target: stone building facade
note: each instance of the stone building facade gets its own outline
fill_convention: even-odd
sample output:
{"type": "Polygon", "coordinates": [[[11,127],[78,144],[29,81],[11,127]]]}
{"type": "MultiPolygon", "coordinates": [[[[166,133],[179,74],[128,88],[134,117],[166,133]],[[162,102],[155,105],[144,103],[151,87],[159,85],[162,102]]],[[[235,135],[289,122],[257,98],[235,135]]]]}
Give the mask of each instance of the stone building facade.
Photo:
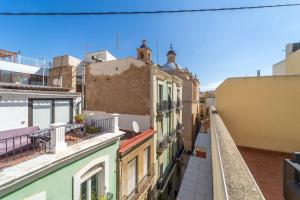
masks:
{"type": "Polygon", "coordinates": [[[172,75],[176,76],[183,80],[183,91],[182,95],[183,109],[182,115],[184,130],[184,141],[185,149],[190,152],[193,150],[193,146],[200,126],[199,121],[200,123],[200,110],[199,97],[200,85],[199,81],[196,76],[191,73],[187,68],[183,68],[178,64],[176,62],[176,54],[171,45],[171,47],[167,54],[167,63],[161,67],[161,69],[172,75]]]}

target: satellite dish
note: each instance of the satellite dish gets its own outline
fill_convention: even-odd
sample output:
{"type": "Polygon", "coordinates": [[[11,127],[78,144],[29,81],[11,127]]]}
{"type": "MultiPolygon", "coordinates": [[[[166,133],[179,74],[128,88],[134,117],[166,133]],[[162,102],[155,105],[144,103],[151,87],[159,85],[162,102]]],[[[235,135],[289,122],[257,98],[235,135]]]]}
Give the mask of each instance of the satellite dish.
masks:
{"type": "Polygon", "coordinates": [[[137,122],[135,121],[133,121],[132,124],[133,129],[135,133],[138,133],[139,131],[139,126],[137,122]]]}
{"type": "Polygon", "coordinates": [[[59,86],[60,84],[60,79],[59,78],[55,78],[53,81],[53,85],[55,86],[59,86]]]}

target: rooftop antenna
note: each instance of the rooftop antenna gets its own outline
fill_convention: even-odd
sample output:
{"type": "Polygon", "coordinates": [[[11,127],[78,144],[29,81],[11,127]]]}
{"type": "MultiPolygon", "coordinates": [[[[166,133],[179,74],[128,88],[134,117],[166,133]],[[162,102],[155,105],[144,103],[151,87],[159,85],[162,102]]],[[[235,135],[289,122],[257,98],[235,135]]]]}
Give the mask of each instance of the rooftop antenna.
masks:
{"type": "Polygon", "coordinates": [[[158,38],[157,36],[156,41],[157,55],[156,54],[157,58],[157,63],[159,66],[159,53],[158,42],[158,38]]]}
{"type": "Polygon", "coordinates": [[[116,49],[119,50],[119,34],[117,32],[116,39],[116,49]]]}

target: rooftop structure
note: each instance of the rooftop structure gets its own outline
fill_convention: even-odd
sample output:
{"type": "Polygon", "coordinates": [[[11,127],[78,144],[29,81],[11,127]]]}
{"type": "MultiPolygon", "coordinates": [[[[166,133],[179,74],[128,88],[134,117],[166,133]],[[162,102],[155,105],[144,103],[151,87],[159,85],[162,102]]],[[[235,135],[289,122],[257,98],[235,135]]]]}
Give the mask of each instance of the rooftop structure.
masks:
{"type": "Polygon", "coordinates": [[[11,138],[1,139],[1,142],[5,140],[6,147],[1,143],[1,165],[3,160],[6,161],[6,166],[0,170],[0,198],[3,199],[49,199],[74,199],[78,200],[93,196],[113,200],[116,194],[116,176],[115,171],[110,169],[116,169],[117,149],[119,146],[119,138],[125,133],[118,130],[118,115],[114,115],[110,118],[95,121],[87,119],[85,123],[77,124],[72,124],[58,123],[52,124],[50,128],[24,135],[11,138]],[[10,150],[3,155],[2,149],[10,150]],[[7,146],[10,143],[16,144],[12,146],[7,146]],[[16,147],[17,144],[23,146],[16,147]],[[54,183],[56,187],[52,187],[54,183]]]}
{"type": "Polygon", "coordinates": [[[176,53],[171,44],[170,49],[167,54],[167,63],[159,68],[162,70],[170,74],[178,77],[183,80],[182,102],[183,108],[183,115],[182,119],[183,119],[184,128],[183,132],[185,147],[187,151],[191,152],[193,149],[194,142],[199,129],[200,115],[200,111],[199,96],[200,86],[199,81],[196,76],[189,72],[188,68],[183,68],[178,64],[176,62],[176,53]],[[191,119],[192,116],[192,121],[191,119]]]}
{"type": "Polygon", "coordinates": [[[299,75],[300,73],[300,43],[293,43],[286,45],[286,58],[281,61],[273,65],[272,70],[272,75],[299,75]]]}
{"type": "Polygon", "coordinates": [[[0,82],[14,83],[34,85],[47,85],[47,78],[49,73],[49,69],[52,67],[52,63],[47,62],[45,58],[41,58],[39,59],[27,57],[19,54],[21,53],[7,51],[5,50],[0,50],[0,82]]]}

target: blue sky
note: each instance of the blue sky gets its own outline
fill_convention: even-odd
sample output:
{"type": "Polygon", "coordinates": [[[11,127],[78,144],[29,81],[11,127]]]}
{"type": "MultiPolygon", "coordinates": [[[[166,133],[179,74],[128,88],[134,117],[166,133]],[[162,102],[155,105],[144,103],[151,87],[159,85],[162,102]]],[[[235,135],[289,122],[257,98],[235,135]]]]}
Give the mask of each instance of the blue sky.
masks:
{"type": "MultiPolygon", "coordinates": [[[[85,52],[100,49],[107,49],[119,58],[136,55],[135,50],[142,39],[146,39],[153,52],[155,63],[157,51],[156,42],[158,40],[159,63],[163,65],[166,61],[166,55],[171,41],[177,54],[177,63],[188,68],[200,78],[201,90],[208,90],[228,77],[237,76],[252,76],[256,74],[256,70],[260,69],[262,75],[270,75],[273,64],[284,58],[284,48],[287,43],[300,41],[300,6],[291,8],[277,8],[257,10],[216,12],[149,15],[113,16],[45,16],[40,17],[28,16],[0,16],[0,48],[15,51],[20,50],[24,56],[41,57],[46,56],[49,60],[54,56],[65,54],[70,54],[76,57],[82,58],[85,52]],[[119,34],[119,49],[116,48],[116,38],[119,34]]],[[[123,0],[117,1],[95,0],[0,0],[0,12],[39,12],[115,11],[157,10],[170,9],[188,9],[243,6],[267,4],[293,3],[298,1],[276,0],[216,0],[212,1],[204,0],[167,0],[161,1],[123,0]]]]}

